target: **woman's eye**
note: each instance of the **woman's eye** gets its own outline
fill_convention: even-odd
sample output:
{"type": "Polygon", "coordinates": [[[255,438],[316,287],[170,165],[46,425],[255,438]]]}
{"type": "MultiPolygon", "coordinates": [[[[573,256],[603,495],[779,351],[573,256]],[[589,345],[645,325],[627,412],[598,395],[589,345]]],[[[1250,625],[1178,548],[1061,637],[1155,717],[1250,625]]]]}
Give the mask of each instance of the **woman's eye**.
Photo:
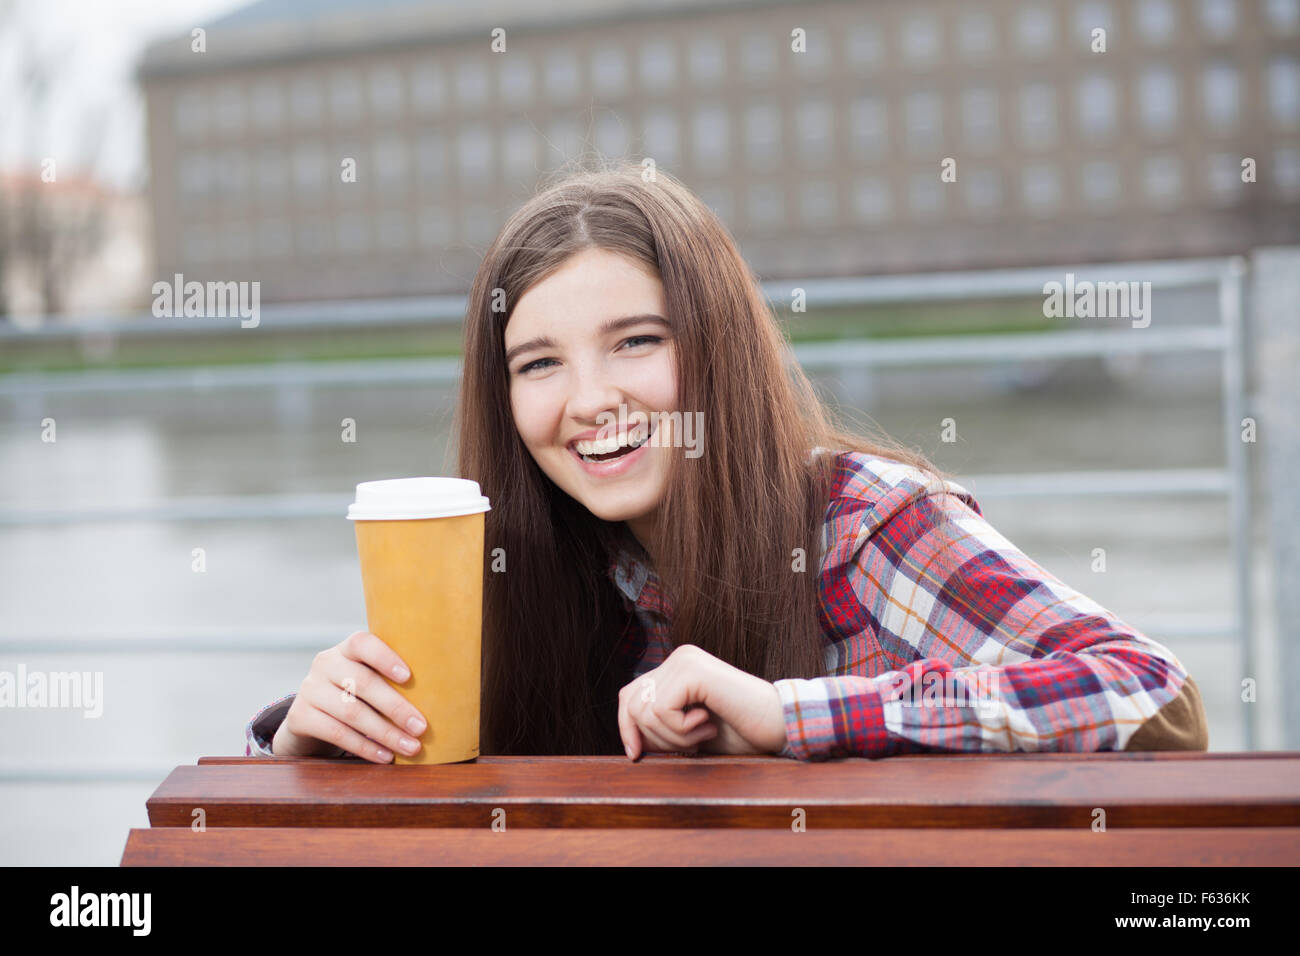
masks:
{"type": "MultiPolygon", "coordinates": [[[[527,373],[536,368],[545,368],[547,363],[554,363],[553,359],[540,359],[527,363],[519,368],[517,374],[522,375],[527,373]]],[[[662,337],[651,335],[641,335],[628,338],[621,344],[626,345],[644,342],[657,343],[662,341],[662,337]]]]}
{"type": "Polygon", "coordinates": [[[650,335],[638,335],[625,340],[624,344],[632,343],[640,341],[657,342],[661,341],[661,337],[650,335]]]}

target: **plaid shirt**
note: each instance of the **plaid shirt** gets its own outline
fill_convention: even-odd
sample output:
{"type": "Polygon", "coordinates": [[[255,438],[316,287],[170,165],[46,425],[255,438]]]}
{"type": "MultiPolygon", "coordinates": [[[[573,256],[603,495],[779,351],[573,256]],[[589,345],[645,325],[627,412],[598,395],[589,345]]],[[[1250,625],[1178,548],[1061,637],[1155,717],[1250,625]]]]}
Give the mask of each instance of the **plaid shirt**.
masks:
{"type": "MultiPolygon", "coordinates": [[[[819,577],[826,677],[774,681],[782,702],[787,742],[780,755],[805,760],[849,756],[875,757],[922,752],[1090,751],[1132,749],[1207,749],[1208,734],[1197,688],[1172,651],[1139,633],[1034,563],[989,525],[972,495],[955,482],[927,491],[923,474],[903,463],[845,451],[837,456],[838,467],[823,528],[819,577]],[[935,521],[941,507],[948,510],[962,586],[933,572],[937,551],[935,521]]],[[[672,610],[655,574],[633,556],[621,551],[608,570],[641,624],[622,641],[638,677],[662,663],[672,649],[666,637],[672,610]]]]}
{"type": "MultiPolygon", "coordinates": [[[[780,755],[805,760],[850,756],[874,757],[923,752],[1093,751],[1132,749],[1206,749],[1208,738],[1198,688],[1173,653],[1125,624],[1030,560],[985,521],[974,497],[957,483],[927,489],[922,474],[901,462],[842,451],[826,514],[819,557],[820,623],[826,642],[826,677],[774,681],[783,705],[787,742],[780,755]],[[935,523],[940,507],[948,510],[960,584],[933,571],[938,552],[935,523]]],[[[638,623],[620,641],[637,678],[660,665],[672,650],[668,637],[672,608],[654,572],[634,555],[620,550],[607,570],[638,623]]],[[[246,726],[247,755],[270,755],[270,741],[294,695],[288,695],[265,708],[246,726]]]]}

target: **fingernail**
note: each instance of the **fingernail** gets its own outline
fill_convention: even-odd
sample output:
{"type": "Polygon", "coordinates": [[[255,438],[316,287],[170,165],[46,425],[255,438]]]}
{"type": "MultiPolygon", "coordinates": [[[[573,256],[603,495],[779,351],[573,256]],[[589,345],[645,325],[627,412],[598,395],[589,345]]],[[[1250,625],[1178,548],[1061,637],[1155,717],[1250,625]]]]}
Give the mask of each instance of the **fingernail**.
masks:
{"type": "Polygon", "coordinates": [[[426,725],[423,719],[412,716],[407,722],[406,726],[411,733],[418,735],[424,731],[426,725]]]}
{"type": "Polygon", "coordinates": [[[399,681],[404,681],[410,677],[410,671],[402,665],[395,665],[392,670],[392,672],[399,681]]]}
{"type": "Polygon", "coordinates": [[[632,758],[632,754],[629,746],[625,745],[625,753],[630,760],[632,758]]]}
{"type": "Polygon", "coordinates": [[[418,747],[418,743],[414,740],[407,738],[403,738],[400,742],[403,749],[409,752],[414,752],[418,747]]]}

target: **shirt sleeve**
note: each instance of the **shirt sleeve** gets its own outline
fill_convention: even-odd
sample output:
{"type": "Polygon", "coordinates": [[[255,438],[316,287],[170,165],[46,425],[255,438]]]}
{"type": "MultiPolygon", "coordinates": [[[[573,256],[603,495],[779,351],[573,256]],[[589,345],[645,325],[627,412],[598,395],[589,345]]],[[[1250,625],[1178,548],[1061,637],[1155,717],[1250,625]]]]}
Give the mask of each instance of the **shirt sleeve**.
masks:
{"type": "MultiPolygon", "coordinates": [[[[295,693],[280,698],[258,711],[246,726],[246,757],[265,756],[275,756],[271,746],[276,732],[283,721],[293,701],[297,697],[295,693]]],[[[333,752],[323,756],[330,758],[354,756],[342,748],[335,748],[333,752]]]]}
{"type": "Polygon", "coordinates": [[[947,492],[919,494],[902,484],[881,501],[859,510],[841,560],[829,563],[822,577],[823,630],[828,633],[828,677],[774,681],[783,705],[787,742],[780,755],[806,760],[848,756],[877,757],[922,752],[1101,751],[1105,750],[1208,749],[1208,730],[1198,688],[1172,651],[1128,626],[1033,562],[987,523],[970,495],[947,492]],[[935,525],[942,508],[950,517],[946,539],[935,525]]]}

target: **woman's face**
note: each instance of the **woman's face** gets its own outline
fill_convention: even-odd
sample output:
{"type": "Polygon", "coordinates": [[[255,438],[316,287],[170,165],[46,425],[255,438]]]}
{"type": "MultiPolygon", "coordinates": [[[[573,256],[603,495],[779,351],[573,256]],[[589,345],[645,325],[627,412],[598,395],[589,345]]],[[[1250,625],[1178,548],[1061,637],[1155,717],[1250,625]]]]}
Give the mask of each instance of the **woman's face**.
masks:
{"type": "MultiPolygon", "coordinates": [[[[522,440],[544,473],[558,486],[597,517],[610,522],[624,521],[648,549],[647,537],[665,487],[672,447],[671,422],[653,413],[674,411],[677,394],[675,350],[670,327],[657,317],[667,317],[662,281],[639,261],[602,249],[586,249],[570,257],[561,268],[528,290],[515,307],[504,334],[513,418],[522,440]],[[653,440],[606,463],[585,463],[574,443],[576,439],[636,437],[653,430],[653,440]]],[[[601,449],[583,445],[588,452],[599,455],[601,449]]]]}

